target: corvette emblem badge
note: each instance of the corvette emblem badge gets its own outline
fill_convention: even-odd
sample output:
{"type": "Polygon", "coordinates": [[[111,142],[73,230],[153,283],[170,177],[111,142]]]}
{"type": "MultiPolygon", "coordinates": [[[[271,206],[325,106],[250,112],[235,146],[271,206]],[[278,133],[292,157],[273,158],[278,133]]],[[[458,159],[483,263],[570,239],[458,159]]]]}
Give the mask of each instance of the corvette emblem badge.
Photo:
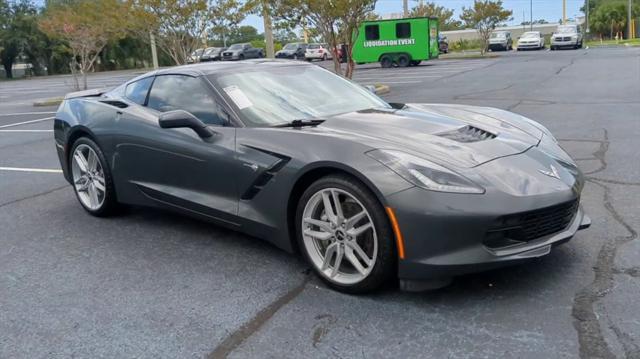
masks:
{"type": "Polygon", "coordinates": [[[545,175],[553,178],[560,179],[560,176],[555,166],[554,165],[550,165],[550,171],[543,170],[539,170],[539,172],[545,175]]]}

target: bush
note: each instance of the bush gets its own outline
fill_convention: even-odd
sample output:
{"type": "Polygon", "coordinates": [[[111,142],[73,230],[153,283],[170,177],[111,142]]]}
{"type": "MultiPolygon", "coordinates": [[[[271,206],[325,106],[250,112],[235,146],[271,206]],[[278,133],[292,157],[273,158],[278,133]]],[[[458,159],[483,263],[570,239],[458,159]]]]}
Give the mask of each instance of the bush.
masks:
{"type": "Polygon", "coordinates": [[[482,46],[482,41],[479,39],[468,40],[462,39],[458,39],[460,40],[454,41],[449,43],[449,50],[452,51],[475,50],[479,50],[482,46]]]}

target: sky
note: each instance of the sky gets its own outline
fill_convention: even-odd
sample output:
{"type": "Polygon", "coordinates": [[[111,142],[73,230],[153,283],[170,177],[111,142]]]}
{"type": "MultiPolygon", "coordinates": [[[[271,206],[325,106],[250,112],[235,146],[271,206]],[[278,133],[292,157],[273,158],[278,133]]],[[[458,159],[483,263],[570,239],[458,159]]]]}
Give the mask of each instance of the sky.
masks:
{"type": "MultiPolygon", "coordinates": [[[[533,20],[543,19],[549,22],[556,22],[562,18],[562,0],[531,0],[533,7],[533,20]]],[[[508,23],[510,25],[519,25],[523,20],[523,10],[525,13],[526,22],[530,19],[530,0],[503,0],[503,5],[505,8],[513,11],[513,20],[508,23]]],[[[454,10],[454,16],[457,20],[463,7],[471,7],[474,0],[424,0],[434,2],[437,4],[454,10]]],[[[397,13],[402,12],[402,0],[378,0],[375,11],[379,14],[397,13]]],[[[572,18],[583,15],[580,10],[585,0],[566,0],[567,6],[567,18],[572,18]]],[[[257,16],[250,16],[241,24],[255,26],[261,33],[264,30],[262,18],[257,16]]],[[[414,0],[409,0],[409,8],[414,6],[419,2],[414,0]]]]}

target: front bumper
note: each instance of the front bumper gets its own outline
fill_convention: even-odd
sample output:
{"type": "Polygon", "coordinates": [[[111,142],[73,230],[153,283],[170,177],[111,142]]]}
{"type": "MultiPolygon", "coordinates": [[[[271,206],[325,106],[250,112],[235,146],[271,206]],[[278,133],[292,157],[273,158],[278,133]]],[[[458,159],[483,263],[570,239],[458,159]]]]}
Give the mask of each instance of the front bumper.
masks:
{"type": "Polygon", "coordinates": [[[499,50],[497,49],[504,50],[508,49],[508,43],[504,42],[506,43],[490,43],[489,45],[489,49],[494,50],[499,50]]]}
{"type": "Polygon", "coordinates": [[[552,46],[557,47],[574,47],[578,45],[578,40],[558,40],[552,39],[551,44],[552,46]]]}
{"type": "Polygon", "coordinates": [[[517,48],[520,49],[537,49],[541,47],[542,46],[538,43],[518,43],[517,48]]]}
{"type": "Polygon", "coordinates": [[[562,192],[508,200],[506,197],[481,195],[467,195],[431,192],[415,187],[387,197],[388,205],[394,208],[398,222],[404,238],[405,258],[399,260],[398,275],[401,280],[431,280],[451,277],[516,264],[526,260],[549,254],[552,248],[571,239],[578,230],[590,227],[591,220],[577,204],[571,219],[566,226],[552,233],[528,241],[510,245],[490,247],[488,237],[496,222],[506,216],[539,210],[578,200],[578,193],[572,188],[562,192]]]}
{"type": "Polygon", "coordinates": [[[240,60],[240,55],[238,54],[234,54],[232,55],[222,55],[222,61],[231,61],[240,60]]]}

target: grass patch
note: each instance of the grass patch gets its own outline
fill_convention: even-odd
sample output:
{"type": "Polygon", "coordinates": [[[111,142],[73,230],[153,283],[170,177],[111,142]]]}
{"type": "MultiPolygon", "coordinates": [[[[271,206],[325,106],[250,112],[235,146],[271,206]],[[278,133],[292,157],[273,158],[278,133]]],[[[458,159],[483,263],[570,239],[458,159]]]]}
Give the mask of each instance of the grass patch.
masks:
{"type": "Polygon", "coordinates": [[[588,41],[584,44],[591,47],[604,46],[640,46],[640,38],[635,38],[637,39],[623,40],[604,40],[602,41],[598,40],[588,41]]]}

